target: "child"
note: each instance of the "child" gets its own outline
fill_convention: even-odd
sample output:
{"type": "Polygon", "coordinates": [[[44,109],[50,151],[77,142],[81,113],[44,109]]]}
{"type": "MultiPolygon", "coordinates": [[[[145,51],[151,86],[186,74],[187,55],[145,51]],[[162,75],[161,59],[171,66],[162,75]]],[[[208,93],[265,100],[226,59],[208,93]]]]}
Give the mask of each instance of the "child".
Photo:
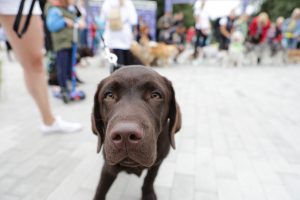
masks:
{"type": "MultiPolygon", "coordinates": [[[[51,0],[46,4],[45,9],[46,21],[47,27],[51,33],[54,51],[56,52],[56,65],[58,81],[60,86],[62,100],[66,103],[71,100],[70,96],[70,92],[67,86],[67,81],[71,80],[72,68],[72,45],[74,24],[76,23],[78,15],[78,11],[74,5],[74,0],[51,0]]],[[[84,23],[79,21],[78,26],[80,28],[84,28],[84,23]]]]}

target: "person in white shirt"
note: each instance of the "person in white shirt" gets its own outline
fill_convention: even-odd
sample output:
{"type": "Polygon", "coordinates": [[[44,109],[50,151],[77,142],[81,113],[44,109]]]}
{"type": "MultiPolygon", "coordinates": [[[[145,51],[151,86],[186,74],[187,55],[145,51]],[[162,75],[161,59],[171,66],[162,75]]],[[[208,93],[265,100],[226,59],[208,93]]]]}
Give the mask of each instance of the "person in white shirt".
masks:
{"type": "Polygon", "coordinates": [[[117,55],[118,59],[118,64],[123,65],[128,65],[132,64],[132,55],[130,51],[131,43],[134,38],[133,31],[133,27],[137,25],[138,19],[137,13],[132,1],[130,0],[105,0],[103,4],[102,9],[100,15],[100,19],[106,22],[106,25],[104,33],[104,38],[107,43],[108,47],[117,55]]]}
{"type": "Polygon", "coordinates": [[[204,8],[205,6],[206,0],[197,0],[194,6],[194,14],[195,20],[196,38],[194,55],[195,59],[198,55],[198,47],[202,48],[202,47],[206,46],[206,43],[208,35],[210,31],[211,26],[210,25],[210,19],[208,14],[204,8]]]}

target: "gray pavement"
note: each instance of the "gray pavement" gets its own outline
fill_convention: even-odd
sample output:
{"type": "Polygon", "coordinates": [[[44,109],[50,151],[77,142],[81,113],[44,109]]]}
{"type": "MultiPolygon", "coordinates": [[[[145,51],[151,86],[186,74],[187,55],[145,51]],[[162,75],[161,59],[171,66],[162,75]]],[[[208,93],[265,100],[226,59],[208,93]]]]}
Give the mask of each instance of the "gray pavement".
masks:
{"type": "MultiPolygon", "coordinates": [[[[223,68],[216,66],[199,66],[178,65],[155,69],[173,81],[177,98],[183,114],[183,128],[176,136],[177,150],[173,151],[164,162],[155,183],[155,187],[159,200],[300,200],[300,66],[283,66],[228,68],[223,68]]],[[[87,92],[88,97],[84,102],[67,105],[51,97],[51,103],[56,113],[69,120],[80,121],[84,126],[84,130],[78,133],[45,135],[39,131],[40,117],[31,99],[27,94],[23,82],[22,71],[19,64],[6,62],[4,66],[5,77],[3,89],[4,95],[0,101],[0,200],[89,200],[93,197],[103,162],[102,154],[96,154],[96,138],[90,130],[90,116],[93,103],[92,99],[98,82],[108,74],[108,68],[102,67],[95,58],[89,67],[79,68],[79,74],[86,83],[82,88],[87,92]]],[[[141,195],[142,178],[121,173],[108,194],[108,200],[138,200],[141,195]]]]}

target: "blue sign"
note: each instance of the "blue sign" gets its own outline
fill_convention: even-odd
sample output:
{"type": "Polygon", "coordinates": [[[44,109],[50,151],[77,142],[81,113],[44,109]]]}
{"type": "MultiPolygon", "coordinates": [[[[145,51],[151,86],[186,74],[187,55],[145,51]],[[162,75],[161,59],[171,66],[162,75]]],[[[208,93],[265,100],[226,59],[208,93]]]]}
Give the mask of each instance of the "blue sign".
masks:
{"type": "Polygon", "coordinates": [[[164,5],[165,6],[164,9],[165,12],[172,12],[172,7],[173,5],[172,0],[165,0],[164,5]]]}

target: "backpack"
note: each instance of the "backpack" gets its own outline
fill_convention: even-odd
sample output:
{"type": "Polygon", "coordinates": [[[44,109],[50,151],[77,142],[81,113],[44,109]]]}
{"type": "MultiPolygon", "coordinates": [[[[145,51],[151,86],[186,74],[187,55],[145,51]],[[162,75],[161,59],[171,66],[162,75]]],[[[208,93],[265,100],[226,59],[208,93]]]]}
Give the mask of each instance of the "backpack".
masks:
{"type": "Polygon", "coordinates": [[[109,23],[110,30],[117,31],[122,29],[123,27],[122,17],[121,14],[121,7],[119,6],[114,6],[116,7],[112,7],[109,13],[108,19],[109,23]]]}

